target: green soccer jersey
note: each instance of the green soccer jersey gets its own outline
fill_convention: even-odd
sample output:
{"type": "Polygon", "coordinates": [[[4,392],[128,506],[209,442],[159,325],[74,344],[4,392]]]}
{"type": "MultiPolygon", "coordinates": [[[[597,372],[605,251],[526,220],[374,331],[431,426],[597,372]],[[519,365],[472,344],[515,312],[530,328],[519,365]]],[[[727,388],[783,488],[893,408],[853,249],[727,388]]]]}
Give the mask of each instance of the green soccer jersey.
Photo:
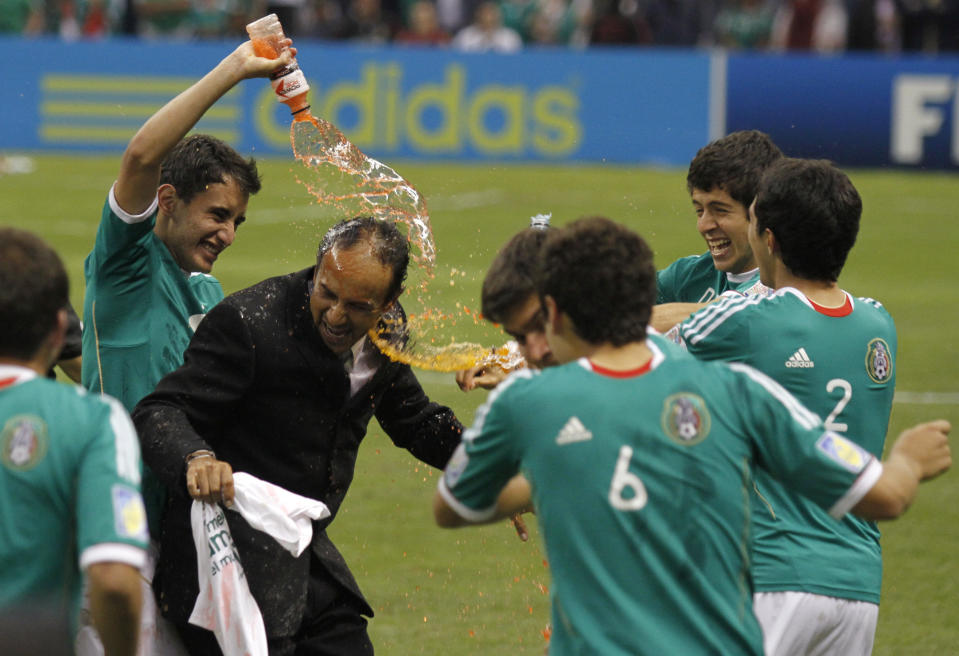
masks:
{"type": "Polygon", "coordinates": [[[738,291],[749,295],[767,289],[760,284],[758,268],[739,274],[726,273],[715,269],[711,255],[707,252],[701,255],[684,257],[677,260],[664,269],[657,272],[657,304],[676,302],[703,303],[710,302],[725,291],[738,291]]]}
{"type": "Polygon", "coordinates": [[[223,298],[222,288],[216,279],[206,274],[187,274],[180,269],[168,249],[153,232],[157,209],[156,202],[140,216],[130,216],[118,206],[111,190],[104,208],[94,247],[85,263],[86,290],[84,312],[82,382],[87,389],[108,394],[118,399],[130,412],[138,401],[152,391],[162,377],[179,367],[196,326],[206,312],[223,298]]]}
{"type": "Polygon", "coordinates": [[[25,368],[0,365],[0,608],[34,601],[69,605],[74,614],[79,607],[81,584],[80,571],[97,562],[120,562],[139,568],[146,562],[147,526],[140,490],[140,464],[139,445],[131,420],[118,402],[108,397],[89,394],[80,387],[50,381],[25,368]]]}
{"type": "Polygon", "coordinates": [[[855,504],[881,474],[882,466],[872,456],[831,431],[776,383],[743,364],[702,363],[693,358],[668,356],[652,342],[653,357],[645,372],[606,372],[583,360],[537,372],[521,370],[499,385],[481,408],[439,483],[440,494],[459,515],[477,522],[492,517],[498,492],[512,476],[521,471],[530,482],[553,578],[551,656],[598,654],[605,656],[684,654],[761,654],[762,634],[752,611],[748,550],[751,472],[757,462],[839,517],[855,504]]]}
{"type": "MultiPolygon", "coordinates": [[[[778,381],[807,407],[823,418],[826,428],[849,437],[874,456],[881,457],[894,393],[897,336],[892,318],[876,300],[848,296],[844,308],[830,309],[817,306],[796,289],[783,287],[767,298],[728,299],[702,310],[681,325],[680,332],[690,352],[700,358],[744,362],[778,381]]],[[[815,505],[794,494],[763,471],[756,474],[758,496],[753,515],[753,574],[758,591],[799,591],[861,601],[879,603],[882,572],[879,532],[876,524],[850,515],[838,523],[815,505]]]]}
{"type": "MultiPolygon", "coordinates": [[[[123,211],[116,202],[112,187],[104,207],[93,250],[85,261],[86,289],[84,307],[82,383],[88,390],[116,397],[130,413],[137,403],[154,389],[159,380],[182,365],[184,353],[200,320],[224,295],[219,282],[208,274],[186,274],[178,265],[167,247],[153,232],[157,210],[157,200],[144,213],[134,216],[123,211]]],[[[143,486],[152,532],[157,533],[165,492],[150,470],[145,468],[143,486]]]]}

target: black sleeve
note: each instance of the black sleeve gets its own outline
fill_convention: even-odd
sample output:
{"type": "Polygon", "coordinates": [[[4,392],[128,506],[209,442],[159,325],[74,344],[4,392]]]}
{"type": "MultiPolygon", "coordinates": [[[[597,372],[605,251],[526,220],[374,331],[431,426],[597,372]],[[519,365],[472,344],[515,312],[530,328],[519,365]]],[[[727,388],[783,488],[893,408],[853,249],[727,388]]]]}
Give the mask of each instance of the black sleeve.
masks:
{"type": "Polygon", "coordinates": [[[66,306],[68,322],[64,345],[59,358],[61,360],[67,360],[75,358],[81,355],[82,345],[82,332],[80,319],[70,303],[66,306]]]}
{"type": "Polygon", "coordinates": [[[215,449],[214,439],[220,428],[233,416],[253,381],[255,354],[249,328],[237,309],[224,301],[215,306],[200,323],[185,354],[182,366],[162,379],[152,393],[139,402],[132,414],[139,436],[144,461],[168,488],[180,494],[186,494],[185,479],[185,457],[198,449],[215,449]]]}
{"type": "Polygon", "coordinates": [[[401,369],[383,398],[375,414],[382,428],[397,446],[407,449],[418,459],[436,468],[443,468],[460,442],[463,428],[451,409],[430,401],[409,366],[401,364],[401,369]]]}

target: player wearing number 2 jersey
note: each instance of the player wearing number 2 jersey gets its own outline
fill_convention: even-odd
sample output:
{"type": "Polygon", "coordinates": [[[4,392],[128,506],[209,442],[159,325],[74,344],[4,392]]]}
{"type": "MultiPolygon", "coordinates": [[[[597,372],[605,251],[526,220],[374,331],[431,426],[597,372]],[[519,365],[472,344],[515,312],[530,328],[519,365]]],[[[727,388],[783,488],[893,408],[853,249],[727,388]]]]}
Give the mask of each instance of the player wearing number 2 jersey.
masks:
{"type": "Polygon", "coordinates": [[[921,425],[904,434],[885,463],[831,430],[770,378],[746,366],[709,363],[668,355],[644,337],[655,293],[651,251],[636,234],[603,218],[580,220],[549,235],[540,256],[537,287],[547,309],[546,332],[553,353],[563,365],[538,372],[518,371],[493,391],[446,468],[433,503],[438,524],[447,527],[492,521],[533,504],[539,516],[552,573],[553,629],[550,654],[761,654],[762,636],[751,606],[752,588],[747,560],[752,467],[764,467],[837,518],[851,509],[864,516],[889,517],[899,514],[923,477],[933,476],[949,464],[946,422],[921,425]]]}
{"type": "MultiPolygon", "coordinates": [[[[897,336],[891,315],[875,300],[851,297],[835,283],[857,235],[862,201],[846,175],[823,161],[784,160],[768,169],[758,193],[749,232],[764,283],[778,290],[769,298],[730,299],[706,308],[682,324],[679,331],[690,352],[703,359],[743,362],[775,379],[822,419],[828,429],[848,436],[877,458],[882,455],[894,391],[897,336]]],[[[756,477],[758,500],[753,509],[753,574],[757,593],[756,609],[764,630],[767,655],[824,653],[868,654],[872,651],[881,587],[882,565],[878,526],[851,515],[838,522],[761,470],[756,477]],[[791,591],[802,595],[765,594],[791,591]]]]}

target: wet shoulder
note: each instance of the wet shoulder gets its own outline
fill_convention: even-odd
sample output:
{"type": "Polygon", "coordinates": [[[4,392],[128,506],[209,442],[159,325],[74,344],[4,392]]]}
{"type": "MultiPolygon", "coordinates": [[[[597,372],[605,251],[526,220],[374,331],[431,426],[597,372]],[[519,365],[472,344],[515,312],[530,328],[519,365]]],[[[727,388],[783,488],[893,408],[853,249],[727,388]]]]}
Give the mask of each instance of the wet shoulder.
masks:
{"type": "Polygon", "coordinates": [[[291,290],[302,288],[304,298],[307,298],[307,284],[309,280],[308,269],[266,279],[260,282],[231,294],[226,298],[226,302],[238,308],[249,307],[252,302],[260,306],[268,305],[272,303],[282,303],[286,298],[291,290]]]}

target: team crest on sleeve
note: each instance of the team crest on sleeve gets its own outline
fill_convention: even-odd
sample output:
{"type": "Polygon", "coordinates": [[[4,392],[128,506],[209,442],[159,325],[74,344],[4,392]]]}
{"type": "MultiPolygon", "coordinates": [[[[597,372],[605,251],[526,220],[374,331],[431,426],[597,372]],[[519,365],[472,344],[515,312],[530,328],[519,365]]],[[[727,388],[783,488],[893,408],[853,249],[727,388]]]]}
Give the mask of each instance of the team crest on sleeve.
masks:
{"type": "Polygon", "coordinates": [[[18,415],[7,421],[0,436],[0,444],[2,444],[2,461],[5,467],[17,471],[26,471],[35,467],[45,456],[48,444],[47,424],[38,417],[31,415],[18,415]]]}
{"type": "Polygon", "coordinates": [[[868,343],[865,361],[866,370],[870,378],[877,383],[886,383],[891,379],[893,371],[893,364],[891,351],[887,343],[881,338],[876,337],[868,343]]]}
{"type": "Polygon", "coordinates": [[[855,474],[862,471],[869,459],[869,454],[863,449],[849,440],[835,433],[828,431],[820,437],[815,446],[828,458],[855,474]]]}
{"type": "Polygon", "coordinates": [[[661,420],[662,428],[669,438],[682,445],[694,445],[706,438],[710,429],[710,415],[704,400],[697,395],[690,393],[679,393],[665,398],[661,420]]]}
{"type": "Polygon", "coordinates": [[[135,489],[119,484],[114,484],[111,491],[114,516],[114,526],[116,534],[120,537],[147,541],[147,527],[145,507],[140,494],[135,489]]]}

